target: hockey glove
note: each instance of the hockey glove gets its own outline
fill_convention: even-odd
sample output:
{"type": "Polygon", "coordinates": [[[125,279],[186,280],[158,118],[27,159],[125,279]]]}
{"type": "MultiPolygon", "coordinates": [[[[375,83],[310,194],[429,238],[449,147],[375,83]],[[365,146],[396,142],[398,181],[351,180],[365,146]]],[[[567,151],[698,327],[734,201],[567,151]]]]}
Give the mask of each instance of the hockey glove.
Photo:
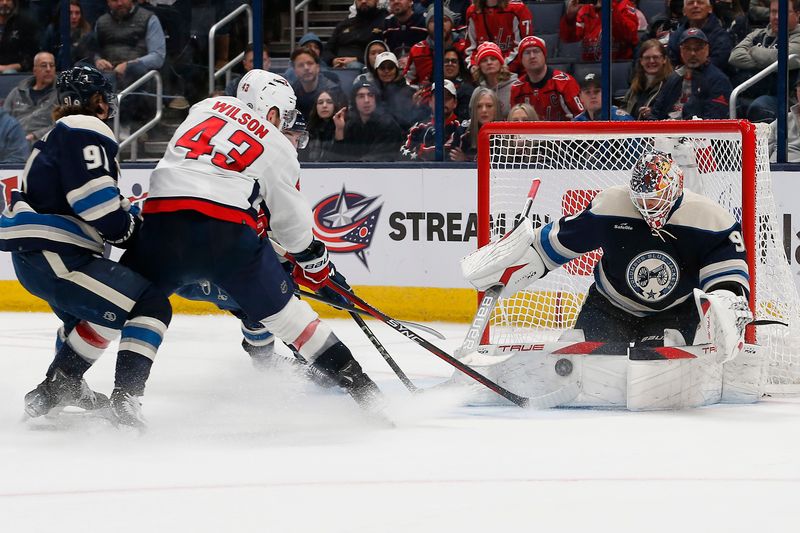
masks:
{"type": "Polygon", "coordinates": [[[141,226],[142,222],[141,218],[129,212],[130,222],[127,232],[121,237],[115,240],[106,239],[106,242],[118,248],[125,249],[129,248],[134,243],[136,234],[137,234],[141,226]]]}
{"type": "MultiPolygon", "coordinates": [[[[348,300],[328,286],[324,286],[316,292],[321,295],[335,302],[338,302],[344,304],[349,304],[348,300]]],[[[345,278],[342,274],[338,272],[332,262],[329,263],[330,271],[330,279],[348,291],[352,290],[345,278]]]]}
{"type": "Polygon", "coordinates": [[[292,276],[297,284],[307,287],[316,292],[325,284],[330,274],[330,265],[328,252],[325,246],[321,241],[314,239],[307,249],[301,252],[294,254],[295,265],[292,272],[292,276]]]}
{"type": "Polygon", "coordinates": [[[744,347],[744,336],[746,326],[754,319],[746,298],[728,290],[720,289],[705,293],[695,288],[694,295],[701,319],[699,329],[717,349],[719,362],[723,363],[736,357],[744,347]]]}

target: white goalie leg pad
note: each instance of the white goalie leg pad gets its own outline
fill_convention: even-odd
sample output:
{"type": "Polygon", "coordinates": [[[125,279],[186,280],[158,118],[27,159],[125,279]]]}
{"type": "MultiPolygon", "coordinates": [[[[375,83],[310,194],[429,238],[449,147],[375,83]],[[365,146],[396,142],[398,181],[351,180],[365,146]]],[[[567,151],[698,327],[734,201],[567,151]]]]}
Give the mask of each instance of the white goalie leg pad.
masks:
{"type": "Polygon", "coordinates": [[[726,290],[718,290],[706,293],[698,289],[694,289],[694,296],[700,318],[697,335],[694,344],[709,342],[716,346],[720,364],[729,361],[736,357],[744,348],[744,335],[746,325],[751,322],[753,317],[746,299],[726,290]]]}
{"type": "Polygon", "coordinates": [[[501,285],[505,287],[502,293],[505,297],[515,293],[543,276],[547,271],[541,257],[531,245],[534,240],[534,231],[529,220],[525,220],[514,229],[505,235],[502,239],[488,244],[473,252],[461,260],[461,268],[463,276],[480,291],[496,285],[501,285]]]}
{"type": "Polygon", "coordinates": [[[722,403],[755,403],[764,395],[766,383],[767,359],[763,354],[761,346],[746,343],[743,351],[733,360],[726,362],[723,366],[722,403]]]}
{"type": "Polygon", "coordinates": [[[261,320],[262,324],[278,338],[285,342],[293,345],[310,364],[328,348],[339,341],[329,326],[320,320],[317,313],[304,301],[292,297],[285,307],[277,313],[261,320]]]}
{"type": "Polygon", "coordinates": [[[718,363],[713,351],[706,356],[692,359],[656,360],[630,360],[628,368],[627,399],[628,410],[638,411],[653,410],[680,409],[712,404],[720,402],[722,389],[722,364],[718,363]]]}
{"type": "Polygon", "coordinates": [[[119,336],[121,331],[81,320],[75,327],[66,338],[66,342],[84,359],[93,364],[104,352],[111,342],[119,336]]]}

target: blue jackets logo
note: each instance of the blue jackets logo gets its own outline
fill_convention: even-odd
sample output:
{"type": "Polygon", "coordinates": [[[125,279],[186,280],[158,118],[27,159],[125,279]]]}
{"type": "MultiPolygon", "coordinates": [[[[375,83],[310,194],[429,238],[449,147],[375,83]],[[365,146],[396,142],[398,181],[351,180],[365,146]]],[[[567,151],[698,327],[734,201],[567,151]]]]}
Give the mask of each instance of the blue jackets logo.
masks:
{"type": "Polygon", "coordinates": [[[366,197],[359,193],[348,192],[343,185],[341,192],[324,198],[313,207],[314,225],[314,235],[323,242],[331,253],[354,253],[363,264],[368,268],[365,252],[370,246],[381,209],[383,204],[374,205],[379,197],[366,197]]]}
{"type": "Polygon", "coordinates": [[[670,294],[678,284],[679,278],[679,269],[675,260],[667,254],[657,250],[641,253],[631,261],[627,268],[627,277],[628,285],[637,296],[643,300],[652,302],[661,300],[670,294]]]}

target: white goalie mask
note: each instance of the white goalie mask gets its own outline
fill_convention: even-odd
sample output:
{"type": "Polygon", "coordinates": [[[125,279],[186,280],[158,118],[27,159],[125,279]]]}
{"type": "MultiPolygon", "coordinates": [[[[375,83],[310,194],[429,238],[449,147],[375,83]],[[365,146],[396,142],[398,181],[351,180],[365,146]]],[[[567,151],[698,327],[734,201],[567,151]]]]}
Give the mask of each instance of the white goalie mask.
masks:
{"type": "Polygon", "coordinates": [[[683,172],[670,155],[664,152],[654,150],[644,154],[634,166],[630,182],[630,197],[633,203],[652,230],[660,230],[666,223],[672,208],[683,193],[683,172]]]}
{"type": "Polygon", "coordinates": [[[257,113],[266,119],[269,112],[272,108],[277,108],[280,116],[280,122],[278,126],[280,130],[291,128],[294,123],[297,111],[295,108],[296,104],[296,96],[293,89],[283,77],[277,74],[259,69],[252,69],[243,76],[238,84],[236,97],[241,100],[257,113]]]}

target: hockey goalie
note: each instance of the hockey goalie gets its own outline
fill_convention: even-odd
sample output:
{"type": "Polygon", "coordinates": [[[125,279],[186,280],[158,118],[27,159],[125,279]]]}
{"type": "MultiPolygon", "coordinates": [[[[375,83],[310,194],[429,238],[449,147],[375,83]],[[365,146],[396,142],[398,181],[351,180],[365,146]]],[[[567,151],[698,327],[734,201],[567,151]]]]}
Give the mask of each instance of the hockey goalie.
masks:
{"type": "Polygon", "coordinates": [[[602,256],[594,268],[592,282],[573,328],[564,332],[557,342],[479,346],[461,360],[515,393],[529,396],[535,406],[615,407],[636,410],[685,408],[721,402],[754,402],[761,396],[764,367],[757,346],[744,343],[745,329],[753,317],[748,304],[749,280],[746,252],[739,223],[722,207],[706,197],[684,188],[684,173],[669,153],[652,149],[634,164],[629,184],[613,186],[600,192],[584,210],[535,229],[527,217],[505,236],[462,259],[462,274],[475,288],[508,297],[523,289],[536,292],[536,280],[587,252],[602,249],[602,256]]]}

